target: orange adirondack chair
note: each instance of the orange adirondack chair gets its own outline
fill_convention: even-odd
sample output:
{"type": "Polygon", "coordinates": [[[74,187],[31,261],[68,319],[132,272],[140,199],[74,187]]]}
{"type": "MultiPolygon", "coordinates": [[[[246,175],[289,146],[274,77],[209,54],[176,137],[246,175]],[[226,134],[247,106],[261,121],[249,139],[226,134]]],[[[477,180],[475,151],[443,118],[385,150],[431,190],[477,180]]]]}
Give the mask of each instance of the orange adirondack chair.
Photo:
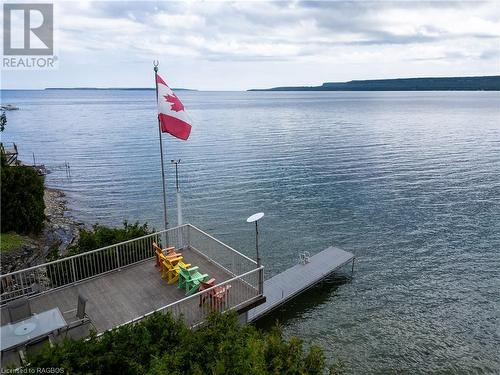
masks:
{"type": "Polygon", "coordinates": [[[153,248],[155,252],[155,259],[156,261],[155,266],[160,267],[160,272],[164,273],[163,272],[163,263],[164,259],[169,257],[174,258],[180,256],[182,256],[182,253],[178,253],[175,251],[175,247],[170,247],[162,250],[159,245],[155,242],[153,242],[153,248]],[[166,256],[165,254],[166,251],[166,256]]]}

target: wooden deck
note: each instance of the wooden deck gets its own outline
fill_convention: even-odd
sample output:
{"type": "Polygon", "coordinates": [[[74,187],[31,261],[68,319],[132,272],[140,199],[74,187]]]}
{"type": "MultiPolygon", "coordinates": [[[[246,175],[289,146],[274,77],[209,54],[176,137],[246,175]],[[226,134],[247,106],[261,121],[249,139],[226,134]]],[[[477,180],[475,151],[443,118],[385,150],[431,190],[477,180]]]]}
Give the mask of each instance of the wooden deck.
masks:
{"type": "MultiPolygon", "coordinates": [[[[87,298],[86,312],[99,333],[112,328],[186,297],[184,292],[175,285],[168,285],[166,281],[162,279],[158,268],[154,266],[154,259],[149,259],[119,270],[108,273],[83,282],[30,298],[31,309],[35,313],[45,311],[57,306],[67,317],[67,311],[76,309],[78,293],[87,298]]],[[[187,248],[182,250],[185,261],[200,267],[200,271],[216,279],[216,284],[235,277],[196,251],[187,248]]],[[[195,298],[183,305],[182,313],[188,323],[196,321],[200,316],[199,298],[195,298]]],[[[6,317],[2,308],[1,313],[2,324],[6,324],[6,317]]],[[[238,287],[251,288],[246,285],[238,285],[238,287]]]]}
{"type": "Polygon", "coordinates": [[[355,256],[351,253],[334,247],[330,247],[311,257],[309,263],[303,264],[298,264],[275,276],[269,279],[264,282],[264,295],[266,298],[266,302],[249,311],[248,314],[248,321],[254,321],[260,318],[317,283],[339,268],[352,261],[355,256]]]}

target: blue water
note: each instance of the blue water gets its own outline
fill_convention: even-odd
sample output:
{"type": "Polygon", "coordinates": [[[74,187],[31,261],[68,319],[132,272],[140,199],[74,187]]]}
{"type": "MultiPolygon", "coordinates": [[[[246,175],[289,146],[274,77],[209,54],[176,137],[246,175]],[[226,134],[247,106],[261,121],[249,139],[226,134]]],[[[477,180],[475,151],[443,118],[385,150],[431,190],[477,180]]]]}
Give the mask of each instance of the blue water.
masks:
{"type": "MultiPolygon", "coordinates": [[[[264,326],[279,318],[287,335],[296,334],[322,346],[330,359],[342,359],[349,373],[500,373],[500,103],[499,92],[304,92],[181,92],[177,93],[187,107],[194,123],[191,137],[186,143],[165,136],[166,160],[182,158],[180,173],[185,219],[247,254],[253,255],[253,228],[244,219],[258,210],[267,213],[261,224],[261,244],[267,277],[294,264],[300,250],[315,253],[333,244],[355,253],[357,260],[353,279],[335,276],[273,315],[264,326]]],[[[87,223],[121,224],[122,219],[147,221],[159,229],[163,223],[158,138],[153,91],[2,91],[2,102],[18,104],[21,110],[8,112],[8,127],[2,135],[3,142],[17,142],[22,160],[31,161],[33,151],[39,161],[55,171],[47,177],[47,185],[66,190],[73,216],[87,223]],[[71,178],[56,167],[66,161],[71,165],[71,178]]],[[[168,164],[170,223],[175,224],[174,167],[168,164]]]]}

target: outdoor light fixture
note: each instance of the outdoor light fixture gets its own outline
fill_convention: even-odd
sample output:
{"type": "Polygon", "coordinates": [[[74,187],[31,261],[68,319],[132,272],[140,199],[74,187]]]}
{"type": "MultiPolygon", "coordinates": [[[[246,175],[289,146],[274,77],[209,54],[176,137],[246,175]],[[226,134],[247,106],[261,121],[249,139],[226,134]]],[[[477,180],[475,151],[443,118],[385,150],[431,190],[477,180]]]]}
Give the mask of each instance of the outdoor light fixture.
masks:
{"type": "Polygon", "coordinates": [[[263,212],[259,212],[248,217],[246,221],[249,223],[251,223],[255,222],[256,238],[256,249],[257,263],[257,267],[260,267],[261,263],[259,252],[258,232],[258,221],[265,216],[263,212]]]}

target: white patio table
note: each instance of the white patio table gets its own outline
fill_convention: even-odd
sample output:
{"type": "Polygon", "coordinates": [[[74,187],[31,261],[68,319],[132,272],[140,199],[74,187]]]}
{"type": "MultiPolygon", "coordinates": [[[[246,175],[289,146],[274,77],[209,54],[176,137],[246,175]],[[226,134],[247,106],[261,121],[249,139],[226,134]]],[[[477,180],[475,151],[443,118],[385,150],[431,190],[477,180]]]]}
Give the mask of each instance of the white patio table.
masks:
{"type": "Polygon", "coordinates": [[[13,348],[45,336],[47,336],[52,332],[66,326],[67,324],[58,307],[44,312],[35,314],[33,314],[30,318],[14,323],[10,323],[0,327],[0,350],[3,351],[13,348]]]}

